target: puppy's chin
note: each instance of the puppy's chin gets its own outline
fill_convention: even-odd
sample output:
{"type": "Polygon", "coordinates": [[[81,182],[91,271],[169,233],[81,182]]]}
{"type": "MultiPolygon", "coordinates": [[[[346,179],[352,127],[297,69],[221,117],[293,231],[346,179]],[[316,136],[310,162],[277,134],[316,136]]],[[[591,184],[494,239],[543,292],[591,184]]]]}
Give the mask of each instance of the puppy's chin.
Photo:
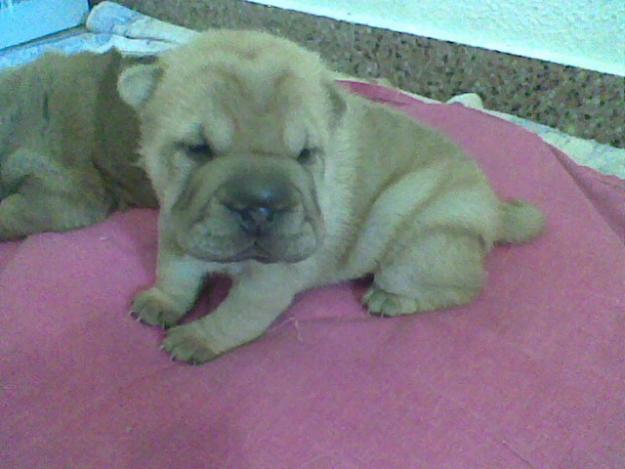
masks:
{"type": "Polygon", "coordinates": [[[250,260],[265,264],[280,263],[296,263],[304,260],[312,255],[315,249],[310,250],[310,252],[304,252],[300,250],[296,252],[284,252],[280,250],[276,252],[270,252],[257,244],[251,246],[230,257],[215,256],[203,257],[205,260],[209,260],[213,262],[226,263],[233,263],[242,262],[250,260]]]}

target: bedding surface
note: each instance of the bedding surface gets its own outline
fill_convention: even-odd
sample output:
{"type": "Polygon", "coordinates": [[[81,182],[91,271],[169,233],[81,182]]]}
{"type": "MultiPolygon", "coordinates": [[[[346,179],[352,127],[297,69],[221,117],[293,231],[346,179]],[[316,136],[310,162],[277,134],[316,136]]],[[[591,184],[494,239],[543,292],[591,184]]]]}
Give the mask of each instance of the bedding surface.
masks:
{"type": "MultiPolygon", "coordinates": [[[[137,323],[127,314],[133,294],[153,282],[156,250],[156,212],[138,210],[115,215],[102,224],[70,233],[35,235],[21,242],[0,244],[0,468],[169,468],[173,467],[250,468],[360,468],[455,467],[620,468],[625,460],[625,187],[622,181],[579,166],[526,130],[494,117],[457,105],[425,104],[393,90],[360,83],[344,83],[353,91],[400,108],[415,118],[448,134],[479,162],[502,197],[522,197],[539,205],[549,217],[545,235],[528,245],[496,248],[488,260],[489,283],[477,301],[466,307],[392,319],[369,317],[359,303],[367,281],[351,282],[303,293],[262,339],[198,368],[172,361],[158,348],[164,332],[137,323]]],[[[228,281],[218,278],[194,314],[207,314],[227,293],[228,281]]]]}

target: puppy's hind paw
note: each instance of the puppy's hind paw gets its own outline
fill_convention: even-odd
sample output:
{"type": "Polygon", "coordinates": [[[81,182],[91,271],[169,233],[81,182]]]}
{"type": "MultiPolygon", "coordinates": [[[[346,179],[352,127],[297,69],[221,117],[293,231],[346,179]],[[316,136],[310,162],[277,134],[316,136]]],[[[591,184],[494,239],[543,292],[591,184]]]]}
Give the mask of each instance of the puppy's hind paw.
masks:
{"type": "Polygon", "coordinates": [[[419,311],[419,303],[415,300],[408,297],[387,292],[373,285],[364,296],[362,302],[366,307],[371,315],[390,317],[415,313],[419,311]]]}

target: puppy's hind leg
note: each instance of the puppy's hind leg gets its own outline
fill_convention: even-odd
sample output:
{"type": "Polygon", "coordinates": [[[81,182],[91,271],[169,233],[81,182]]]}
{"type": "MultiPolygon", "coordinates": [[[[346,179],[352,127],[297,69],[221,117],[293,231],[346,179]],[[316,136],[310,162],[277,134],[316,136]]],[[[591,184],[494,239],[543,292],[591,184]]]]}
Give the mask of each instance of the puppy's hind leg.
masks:
{"type": "Polygon", "coordinates": [[[374,283],[364,297],[363,302],[371,314],[386,316],[396,316],[450,307],[468,303],[478,295],[484,282],[485,276],[483,261],[486,251],[479,237],[466,229],[442,226],[428,229],[419,233],[411,232],[402,233],[390,249],[386,252],[374,277],[374,283]]]}
{"type": "Polygon", "coordinates": [[[65,231],[82,227],[101,221],[111,212],[114,202],[105,189],[102,179],[96,169],[86,164],[68,167],[56,162],[58,159],[26,147],[20,147],[13,151],[0,156],[0,241],[17,239],[36,233],[50,231],[65,231]]]}

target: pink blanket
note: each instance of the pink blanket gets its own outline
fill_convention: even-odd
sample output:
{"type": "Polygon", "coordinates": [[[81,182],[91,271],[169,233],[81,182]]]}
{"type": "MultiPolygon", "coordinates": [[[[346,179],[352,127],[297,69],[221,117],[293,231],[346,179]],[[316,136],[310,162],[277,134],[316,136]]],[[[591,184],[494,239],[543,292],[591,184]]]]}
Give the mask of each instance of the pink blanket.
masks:
{"type": "MultiPolygon", "coordinates": [[[[480,162],[503,197],[522,197],[539,204],[548,214],[547,234],[528,246],[496,248],[488,262],[489,284],[479,299],[469,307],[393,319],[369,318],[358,302],[365,284],[354,282],[304,293],[262,339],[199,368],[173,362],[158,348],[163,332],[137,323],[127,315],[132,294],[153,281],[156,248],[155,213],[141,210],[116,215],[103,224],[71,233],[33,236],[23,242],[0,244],[0,468],[413,468],[529,467],[546,468],[613,468],[625,466],[625,188],[623,182],[581,168],[531,134],[502,120],[456,105],[427,105],[386,88],[346,83],[357,92],[398,107],[418,119],[449,134],[480,162]]],[[[226,295],[227,283],[219,280],[202,311],[213,307],[226,295]]]]}

